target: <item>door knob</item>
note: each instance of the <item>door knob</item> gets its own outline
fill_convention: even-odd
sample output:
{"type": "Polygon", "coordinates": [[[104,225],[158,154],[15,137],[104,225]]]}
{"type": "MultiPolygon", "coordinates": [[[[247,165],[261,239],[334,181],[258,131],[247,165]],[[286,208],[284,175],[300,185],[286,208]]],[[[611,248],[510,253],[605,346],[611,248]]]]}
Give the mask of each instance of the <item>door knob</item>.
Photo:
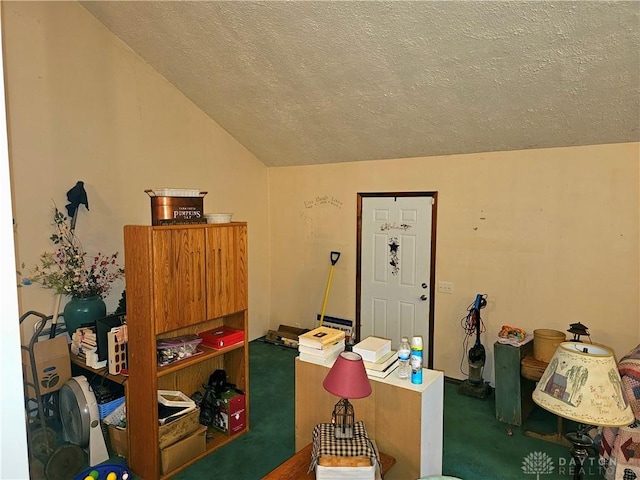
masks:
{"type": "Polygon", "coordinates": [[[423,295],[420,296],[420,300],[425,301],[427,300],[427,296],[423,294],[423,295]]]}
{"type": "Polygon", "coordinates": [[[422,285],[421,285],[423,289],[429,288],[427,287],[429,286],[425,283],[422,283],[422,285]]]}

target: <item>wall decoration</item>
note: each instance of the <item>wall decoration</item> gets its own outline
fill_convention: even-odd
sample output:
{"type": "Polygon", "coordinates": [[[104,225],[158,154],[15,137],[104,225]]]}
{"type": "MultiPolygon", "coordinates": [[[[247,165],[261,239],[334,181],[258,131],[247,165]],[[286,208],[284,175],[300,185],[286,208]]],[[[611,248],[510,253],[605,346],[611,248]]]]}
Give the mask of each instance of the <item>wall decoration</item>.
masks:
{"type": "Polygon", "coordinates": [[[296,230],[307,239],[313,240],[319,237],[325,237],[333,235],[331,231],[333,223],[332,219],[343,207],[343,201],[329,195],[319,195],[312,199],[302,201],[302,207],[297,211],[302,227],[296,230]]]}
{"type": "Polygon", "coordinates": [[[341,209],[343,205],[342,201],[332,196],[324,195],[320,196],[316,196],[313,200],[304,200],[304,208],[308,209],[323,205],[330,206],[341,209]]]}
{"type": "Polygon", "coordinates": [[[393,276],[394,275],[398,275],[400,269],[399,264],[399,258],[398,253],[400,246],[399,242],[397,237],[391,237],[389,241],[389,246],[390,264],[392,268],[391,272],[393,276]]]}
{"type": "Polygon", "coordinates": [[[412,228],[414,226],[407,224],[402,224],[398,225],[395,223],[385,223],[380,226],[380,231],[397,230],[407,231],[408,230],[412,228]]]}

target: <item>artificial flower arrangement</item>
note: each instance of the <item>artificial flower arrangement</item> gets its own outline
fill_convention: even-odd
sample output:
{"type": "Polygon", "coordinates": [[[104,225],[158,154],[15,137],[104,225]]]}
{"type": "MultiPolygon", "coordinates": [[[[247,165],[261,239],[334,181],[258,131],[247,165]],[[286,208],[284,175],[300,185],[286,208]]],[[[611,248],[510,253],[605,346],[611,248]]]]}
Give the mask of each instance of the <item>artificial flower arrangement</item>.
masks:
{"type": "Polygon", "coordinates": [[[68,222],[68,218],[56,207],[54,207],[53,227],[54,231],[50,239],[57,248],[54,252],[45,252],[40,255],[39,263],[22,280],[22,285],[39,284],[43,287],[54,290],[58,295],[69,295],[82,298],[98,295],[103,298],[110,290],[114,281],[124,277],[124,269],[117,264],[118,252],[108,255],[99,252],[93,256],[89,256],[85,253],[81,243],[68,222]]]}

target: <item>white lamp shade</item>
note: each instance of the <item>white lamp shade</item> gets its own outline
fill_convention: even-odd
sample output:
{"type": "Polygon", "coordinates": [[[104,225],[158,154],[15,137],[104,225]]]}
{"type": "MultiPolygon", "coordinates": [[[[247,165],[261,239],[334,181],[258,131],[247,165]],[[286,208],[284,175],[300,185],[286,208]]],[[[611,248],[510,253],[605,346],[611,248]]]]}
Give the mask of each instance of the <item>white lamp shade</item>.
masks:
{"type": "Polygon", "coordinates": [[[634,422],[634,415],[623,393],[622,384],[613,352],[608,347],[577,342],[563,342],[558,347],[536,387],[532,397],[539,406],[560,416],[580,423],[601,426],[624,426],[634,422]]]}

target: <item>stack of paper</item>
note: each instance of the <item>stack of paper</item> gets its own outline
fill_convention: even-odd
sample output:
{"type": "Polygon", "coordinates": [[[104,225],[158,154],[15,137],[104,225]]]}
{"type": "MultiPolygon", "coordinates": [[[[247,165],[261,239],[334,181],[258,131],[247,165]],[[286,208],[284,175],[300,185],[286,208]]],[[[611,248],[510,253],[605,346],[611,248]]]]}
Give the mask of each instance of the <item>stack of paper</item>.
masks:
{"type": "Polygon", "coordinates": [[[322,365],[332,365],[337,357],[345,349],[345,332],[340,330],[330,328],[321,326],[303,334],[298,337],[298,347],[300,359],[305,361],[322,365]]]}
{"type": "Polygon", "coordinates": [[[389,375],[397,366],[397,352],[391,349],[391,340],[379,337],[369,336],[354,346],[353,351],[361,355],[368,375],[383,378],[389,375]]]}

